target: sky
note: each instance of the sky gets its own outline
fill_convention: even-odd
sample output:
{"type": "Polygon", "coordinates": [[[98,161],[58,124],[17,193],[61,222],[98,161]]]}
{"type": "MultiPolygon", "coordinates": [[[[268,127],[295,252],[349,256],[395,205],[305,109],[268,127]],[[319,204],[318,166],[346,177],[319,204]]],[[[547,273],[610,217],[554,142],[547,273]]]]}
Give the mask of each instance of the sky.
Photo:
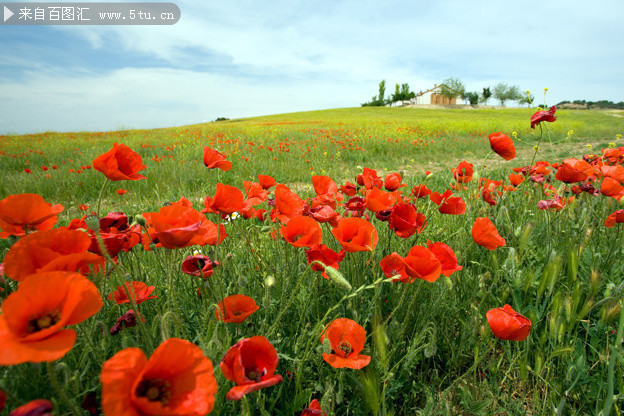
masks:
{"type": "Polygon", "coordinates": [[[624,101],[624,46],[621,22],[624,11],[623,0],[566,1],[500,0],[483,1],[469,0],[410,1],[360,0],[265,0],[172,0],[181,10],[180,22],[169,26],[0,26],[0,134],[18,134],[51,131],[96,131],[177,126],[211,121],[219,117],[234,118],[343,107],[357,107],[377,94],[379,81],[386,79],[386,95],[393,93],[395,83],[408,83],[412,91],[426,90],[450,77],[461,78],[467,90],[479,92],[502,81],[533,93],[540,104],[545,86],[548,90],[546,104],[574,99],[624,101]]]}

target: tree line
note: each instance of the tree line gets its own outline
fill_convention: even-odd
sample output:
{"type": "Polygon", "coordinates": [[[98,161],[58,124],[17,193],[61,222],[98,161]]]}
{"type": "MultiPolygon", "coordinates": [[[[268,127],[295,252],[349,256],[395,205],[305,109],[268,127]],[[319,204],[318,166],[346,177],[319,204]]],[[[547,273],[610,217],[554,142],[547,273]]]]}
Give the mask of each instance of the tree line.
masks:
{"type": "Polygon", "coordinates": [[[581,100],[577,100],[571,101],[565,100],[558,103],[557,106],[562,106],[568,104],[574,105],[588,109],[595,108],[602,109],[600,108],[613,109],[624,109],[624,102],[619,102],[615,103],[611,101],[607,100],[591,101],[581,100]]]}
{"type": "MultiPolygon", "coordinates": [[[[506,102],[514,101],[522,105],[532,106],[535,98],[528,90],[523,95],[517,85],[509,85],[503,82],[498,83],[492,89],[490,86],[484,87],[481,93],[474,91],[470,92],[466,90],[464,83],[458,78],[446,78],[440,85],[440,94],[452,100],[459,97],[473,105],[481,103],[486,105],[491,98],[498,100],[501,106],[505,106],[506,102]]],[[[371,101],[361,104],[363,106],[383,106],[401,101],[406,101],[416,97],[415,93],[411,91],[407,83],[395,85],[395,93],[385,98],[386,85],[386,81],[382,80],[379,85],[379,90],[378,95],[372,97],[371,101]]]]}

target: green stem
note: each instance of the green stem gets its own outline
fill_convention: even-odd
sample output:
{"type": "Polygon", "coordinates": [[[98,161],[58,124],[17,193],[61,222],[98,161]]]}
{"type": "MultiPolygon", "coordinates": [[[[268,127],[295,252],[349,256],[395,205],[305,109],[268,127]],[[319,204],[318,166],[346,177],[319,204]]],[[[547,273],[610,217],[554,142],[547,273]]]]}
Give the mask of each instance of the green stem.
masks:
{"type": "Polygon", "coordinates": [[[72,415],[79,415],[84,414],[84,411],[78,407],[76,403],[70,399],[62,388],[56,377],[55,369],[53,362],[46,362],[46,367],[50,382],[52,386],[55,391],[70,409],[72,409],[72,415]]]}
{"type": "Polygon", "coordinates": [[[614,400],[614,390],[615,364],[616,360],[620,354],[619,349],[622,342],[624,327],[624,308],[621,302],[620,304],[620,318],[618,328],[617,336],[614,344],[609,346],[611,355],[609,359],[607,383],[607,394],[601,416],[609,416],[614,400]]]}
{"type": "Polygon", "coordinates": [[[543,128],[541,123],[539,124],[540,128],[540,137],[536,146],[535,147],[535,151],[533,157],[529,166],[533,166],[537,154],[539,150],[539,147],[541,143],[543,136],[543,128]]]}
{"type": "Polygon", "coordinates": [[[297,285],[291,293],[291,295],[285,305],[281,309],[273,324],[264,336],[268,339],[276,328],[285,312],[288,310],[291,304],[295,297],[299,294],[301,286],[302,286],[306,276],[311,268],[312,267],[308,267],[303,274],[297,283],[297,285]]]}
{"type": "Polygon", "coordinates": [[[110,180],[107,178],[103,184],[100,190],[98,197],[97,205],[97,209],[96,213],[99,217],[100,214],[101,204],[103,193],[110,180]]]}
{"type": "MultiPolygon", "coordinates": [[[[319,330],[323,327],[328,317],[346,300],[356,297],[362,290],[373,289],[379,284],[393,281],[394,279],[380,278],[370,284],[361,286],[349,294],[343,296],[337,303],[327,310],[325,314],[312,330],[312,334],[318,334],[319,330]]],[[[311,350],[312,340],[319,338],[315,336],[310,336],[308,339],[304,352],[300,361],[302,363],[306,363],[311,350]]],[[[296,388],[298,392],[301,390],[301,380],[303,369],[300,368],[296,376],[296,388]]]]}

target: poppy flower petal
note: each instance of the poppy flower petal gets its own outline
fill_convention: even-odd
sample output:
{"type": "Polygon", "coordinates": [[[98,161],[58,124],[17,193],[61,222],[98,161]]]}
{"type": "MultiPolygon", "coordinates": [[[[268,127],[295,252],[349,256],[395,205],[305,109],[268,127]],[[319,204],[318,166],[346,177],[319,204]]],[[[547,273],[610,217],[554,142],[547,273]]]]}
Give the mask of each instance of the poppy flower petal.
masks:
{"type": "Polygon", "coordinates": [[[241,385],[233,386],[226,395],[226,399],[235,401],[240,400],[247,394],[264,388],[273,386],[281,382],[283,379],[281,375],[273,375],[273,376],[265,380],[256,383],[241,385]]]}
{"type": "Polygon", "coordinates": [[[473,241],[489,250],[493,250],[498,247],[505,246],[505,240],[499,234],[495,226],[488,217],[480,217],[475,220],[472,229],[472,233],[473,241]]]}
{"type": "Polygon", "coordinates": [[[132,416],[141,416],[141,414],[137,409],[133,407],[128,399],[134,383],[138,376],[143,370],[147,362],[147,359],[143,351],[138,348],[127,348],[115,354],[115,355],[107,361],[103,365],[100,377],[102,385],[102,409],[103,413],[109,415],[132,416]]]}
{"type": "Polygon", "coordinates": [[[76,332],[71,329],[61,330],[44,339],[30,342],[23,342],[12,333],[8,327],[5,318],[0,316],[0,365],[6,366],[19,364],[27,362],[47,362],[54,361],[63,357],[72,348],[75,343],[76,337],[76,332]]]}
{"type": "Polygon", "coordinates": [[[213,367],[211,362],[203,353],[201,349],[187,340],[172,338],[162,343],[153,353],[143,369],[142,373],[136,378],[134,389],[129,389],[133,393],[131,400],[135,407],[146,414],[191,415],[204,415],[212,411],[214,404],[214,398],[217,388],[213,373],[213,367]],[[136,387],[142,380],[166,380],[170,385],[170,396],[165,404],[159,401],[152,401],[136,394],[136,387]]]}
{"type": "Polygon", "coordinates": [[[335,354],[329,354],[323,353],[323,359],[334,368],[349,368],[358,370],[363,368],[369,364],[371,360],[371,356],[362,355],[358,355],[351,357],[347,358],[343,358],[335,354]]]}

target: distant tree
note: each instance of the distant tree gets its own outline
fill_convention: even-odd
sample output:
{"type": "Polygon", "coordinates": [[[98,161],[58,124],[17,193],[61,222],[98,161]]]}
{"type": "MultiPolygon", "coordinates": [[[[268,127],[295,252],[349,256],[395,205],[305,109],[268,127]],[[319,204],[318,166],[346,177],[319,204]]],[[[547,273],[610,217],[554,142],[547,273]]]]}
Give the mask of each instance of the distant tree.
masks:
{"type": "Polygon", "coordinates": [[[390,100],[392,103],[400,101],[406,101],[415,98],[415,92],[410,92],[408,83],[403,83],[399,88],[399,84],[395,84],[395,93],[391,96],[390,100]]]}
{"type": "Polygon", "coordinates": [[[440,90],[440,94],[445,97],[451,99],[459,97],[463,97],[465,94],[465,86],[462,81],[458,78],[449,78],[442,81],[440,90]]]}
{"type": "Polygon", "coordinates": [[[400,100],[401,100],[400,93],[400,87],[398,83],[396,84],[395,85],[395,92],[391,97],[390,99],[392,103],[394,103],[400,100]]]}
{"type": "Polygon", "coordinates": [[[479,98],[479,96],[477,92],[468,92],[463,96],[464,100],[468,100],[470,104],[470,105],[474,105],[478,104],[479,98]]]}
{"type": "Polygon", "coordinates": [[[482,101],[486,106],[487,104],[487,102],[492,95],[492,93],[490,89],[490,87],[484,87],[483,90],[482,97],[482,101]]]}
{"type": "Polygon", "coordinates": [[[519,104],[527,104],[527,107],[531,107],[533,103],[535,98],[533,94],[530,93],[530,91],[526,91],[526,94],[521,97],[518,101],[519,104]]]}
{"type": "Polygon", "coordinates": [[[510,86],[502,82],[497,84],[494,88],[493,93],[494,97],[499,100],[502,106],[504,106],[506,101],[516,101],[521,99],[522,97],[518,86],[510,86]]]}
{"type": "Polygon", "coordinates": [[[413,98],[415,98],[416,95],[415,92],[411,91],[410,90],[408,83],[405,83],[401,85],[401,93],[404,100],[409,100],[413,98]]]}
{"type": "Polygon", "coordinates": [[[382,80],[379,85],[379,92],[378,101],[383,103],[384,101],[386,85],[386,81],[384,80],[382,80]]]}
{"type": "Polygon", "coordinates": [[[384,98],[385,94],[386,82],[385,80],[382,80],[379,85],[379,96],[373,96],[370,102],[367,102],[360,105],[362,106],[383,106],[386,104],[386,100],[384,98]]]}

